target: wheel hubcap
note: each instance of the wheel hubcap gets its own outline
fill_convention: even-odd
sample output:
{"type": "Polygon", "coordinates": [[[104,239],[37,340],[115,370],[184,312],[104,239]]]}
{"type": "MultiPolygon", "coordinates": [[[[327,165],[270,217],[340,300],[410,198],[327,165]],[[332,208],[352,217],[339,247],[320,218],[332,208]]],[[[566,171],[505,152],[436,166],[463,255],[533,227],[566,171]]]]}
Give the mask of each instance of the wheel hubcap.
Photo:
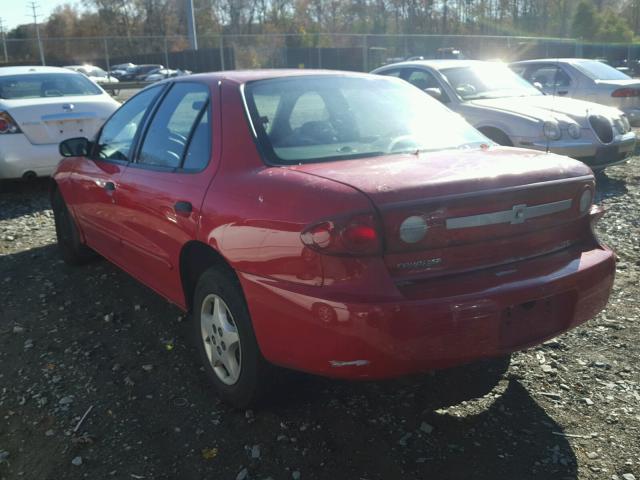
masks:
{"type": "Polygon", "coordinates": [[[241,370],[241,346],[236,324],[228,307],[222,298],[214,294],[210,294],[203,300],[201,312],[201,334],[205,351],[210,364],[217,377],[224,383],[228,385],[234,384],[238,381],[241,370]]]}

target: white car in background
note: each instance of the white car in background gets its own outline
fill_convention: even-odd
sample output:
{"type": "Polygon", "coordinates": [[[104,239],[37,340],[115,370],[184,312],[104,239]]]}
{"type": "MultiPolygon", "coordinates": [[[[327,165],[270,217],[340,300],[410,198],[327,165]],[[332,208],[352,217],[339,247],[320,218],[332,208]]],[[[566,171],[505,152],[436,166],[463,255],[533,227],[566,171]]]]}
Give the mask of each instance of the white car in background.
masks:
{"type": "Polygon", "coordinates": [[[99,67],[91,65],[71,65],[63,67],[83,74],[93,81],[99,84],[108,84],[119,83],[119,81],[116,77],[109,74],[105,71],[99,67]]]}
{"type": "Polygon", "coordinates": [[[404,62],[379,68],[371,73],[394,76],[405,80],[441,101],[452,110],[458,113],[490,139],[499,144],[555,153],[572,157],[582,161],[597,171],[626,160],[634,152],[636,137],[625,115],[620,110],[590,102],[545,95],[502,63],[465,60],[431,60],[425,61],[404,62]]]}
{"type": "Polygon", "coordinates": [[[632,126],[640,126],[640,80],[632,78],[615,68],[597,60],[574,58],[562,59],[539,59],[510,63],[510,68],[525,79],[539,88],[548,95],[557,96],[563,96],[590,101],[617,108],[625,112],[632,126]]]}
{"type": "Polygon", "coordinates": [[[171,78],[189,75],[193,73],[188,70],[182,70],[178,69],[176,70],[165,68],[160,68],[150,72],[145,78],[144,80],[148,82],[154,82],[162,80],[167,78],[171,78]]]}
{"type": "Polygon", "coordinates": [[[50,67],[0,67],[0,179],[28,178],[38,176],[48,176],[53,172],[61,157],[58,148],[60,141],[75,137],[92,138],[107,118],[121,105],[97,85],[82,74],[64,68],[50,67]]]}

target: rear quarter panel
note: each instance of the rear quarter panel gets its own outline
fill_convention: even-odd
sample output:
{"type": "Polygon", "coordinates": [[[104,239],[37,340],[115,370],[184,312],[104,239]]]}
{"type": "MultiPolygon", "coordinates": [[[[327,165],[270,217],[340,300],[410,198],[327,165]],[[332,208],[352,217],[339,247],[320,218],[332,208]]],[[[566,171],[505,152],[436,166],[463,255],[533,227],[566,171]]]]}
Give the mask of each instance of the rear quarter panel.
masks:
{"type": "Polygon", "coordinates": [[[235,270],[284,281],[320,286],[323,282],[323,264],[321,256],[303,245],[299,236],[305,227],[322,219],[349,211],[369,211],[373,208],[367,197],[349,186],[306,173],[296,172],[284,167],[266,165],[259,152],[245,113],[243,102],[238,85],[223,83],[221,96],[222,124],[222,149],[220,167],[208,190],[203,203],[199,239],[219,251],[235,270]]]}

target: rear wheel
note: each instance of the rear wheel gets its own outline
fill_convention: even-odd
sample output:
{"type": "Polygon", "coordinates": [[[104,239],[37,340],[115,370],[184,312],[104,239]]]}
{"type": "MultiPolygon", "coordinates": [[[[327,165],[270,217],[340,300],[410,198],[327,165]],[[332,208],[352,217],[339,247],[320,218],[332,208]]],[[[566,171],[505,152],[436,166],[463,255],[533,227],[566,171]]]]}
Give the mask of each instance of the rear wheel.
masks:
{"type": "Polygon", "coordinates": [[[194,297],[192,330],[194,335],[194,341],[207,376],[221,399],[237,408],[245,408],[260,401],[270,376],[271,368],[261,354],[253,330],[247,306],[238,281],[232,272],[212,268],[203,273],[198,281],[194,297]]]}
{"type": "Polygon", "coordinates": [[[80,265],[87,262],[97,255],[81,242],[76,225],[59,190],[55,190],[52,199],[52,205],[54,216],[57,241],[60,252],[65,263],[72,265],[80,265]]]}

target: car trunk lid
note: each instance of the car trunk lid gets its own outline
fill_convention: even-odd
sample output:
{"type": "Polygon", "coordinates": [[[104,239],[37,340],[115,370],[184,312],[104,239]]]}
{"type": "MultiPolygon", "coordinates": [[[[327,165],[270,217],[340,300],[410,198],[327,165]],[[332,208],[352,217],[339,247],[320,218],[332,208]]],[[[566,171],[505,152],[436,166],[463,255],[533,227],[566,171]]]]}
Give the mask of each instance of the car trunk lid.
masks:
{"type": "Polygon", "coordinates": [[[84,137],[91,138],[102,124],[114,110],[113,102],[104,101],[94,96],[84,97],[58,97],[31,99],[7,100],[3,101],[6,109],[32,144],[38,145],[47,144],[55,144],[69,138],[78,137],[84,137]]]}
{"type": "Polygon", "coordinates": [[[550,252],[579,241],[585,233],[585,212],[580,212],[578,206],[582,192],[594,186],[592,172],[582,163],[557,155],[500,147],[494,147],[484,150],[454,151],[380,157],[363,160],[308,164],[290,168],[327,178],[352,186],[367,195],[380,215],[384,240],[384,258],[390,273],[397,279],[431,276],[493,266],[550,252]],[[401,238],[402,225],[409,217],[418,217],[426,226],[426,234],[417,241],[409,243],[401,238]]]}

